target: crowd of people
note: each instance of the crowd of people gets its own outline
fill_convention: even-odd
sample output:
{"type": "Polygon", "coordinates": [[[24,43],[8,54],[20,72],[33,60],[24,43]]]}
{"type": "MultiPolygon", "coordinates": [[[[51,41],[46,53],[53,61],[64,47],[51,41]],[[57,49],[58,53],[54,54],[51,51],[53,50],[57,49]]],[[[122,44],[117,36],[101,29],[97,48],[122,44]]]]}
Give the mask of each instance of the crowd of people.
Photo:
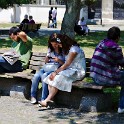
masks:
{"type": "MultiPolygon", "coordinates": [[[[54,98],[57,93],[59,90],[69,92],[71,92],[72,87],[72,83],[77,80],[83,80],[85,76],[86,72],[86,66],[85,55],[79,44],[74,40],[69,37],[65,34],[60,34],[54,33],[49,37],[48,44],[48,51],[45,59],[45,63],[43,67],[37,72],[35,73],[33,79],[32,77],[31,96],[31,102],[32,104],[39,103],[39,106],[43,106],[47,107],[49,105],[53,105],[54,103],[54,98]],[[39,82],[42,82],[42,94],[40,99],[37,99],[37,90],[39,82]]],[[[119,28],[114,26],[108,30],[106,38],[98,43],[92,57],[90,71],[90,75],[95,83],[101,85],[107,85],[111,86],[115,85],[119,85],[121,86],[120,97],[119,102],[118,113],[124,113],[124,71],[119,67],[124,67],[124,61],[122,49],[119,45],[118,43],[120,38],[120,30],[119,28]]],[[[12,27],[9,31],[9,35],[10,37],[13,41],[12,46],[12,50],[14,50],[15,54],[19,54],[19,56],[17,60],[12,64],[11,64],[2,56],[0,56],[0,73],[4,73],[7,72],[9,73],[22,71],[28,67],[29,60],[31,56],[32,46],[32,40],[26,33],[22,31],[17,27],[12,27]]],[[[27,20],[27,16],[25,16],[25,20],[27,20]]],[[[11,51],[10,54],[11,56],[11,51]]],[[[14,55],[13,58],[14,60],[14,55]]]]}

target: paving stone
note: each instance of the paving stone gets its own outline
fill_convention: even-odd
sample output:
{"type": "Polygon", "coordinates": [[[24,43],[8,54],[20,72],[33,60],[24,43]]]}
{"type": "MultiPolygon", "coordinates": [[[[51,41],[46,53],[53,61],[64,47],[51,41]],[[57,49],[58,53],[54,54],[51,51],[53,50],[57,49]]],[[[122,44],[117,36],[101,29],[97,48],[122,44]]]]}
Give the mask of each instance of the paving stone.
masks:
{"type": "Polygon", "coordinates": [[[79,112],[78,113],[76,109],[71,109],[63,107],[50,110],[39,108],[37,104],[35,105],[30,104],[30,101],[26,100],[19,99],[15,98],[12,98],[8,96],[1,96],[0,99],[0,124],[50,124],[73,124],[123,124],[124,122],[124,114],[117,114],[116,111],[99,113],[95,112],[90,113],[92,112],[87,113],[79,112]]]}

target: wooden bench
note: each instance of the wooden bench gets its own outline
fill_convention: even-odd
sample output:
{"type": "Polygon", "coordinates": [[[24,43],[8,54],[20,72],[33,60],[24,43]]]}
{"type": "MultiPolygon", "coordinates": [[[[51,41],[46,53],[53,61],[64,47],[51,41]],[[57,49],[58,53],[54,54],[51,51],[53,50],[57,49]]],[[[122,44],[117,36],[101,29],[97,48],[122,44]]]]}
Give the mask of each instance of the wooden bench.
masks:
{"type": "Polygon", "coordinates": [[[30,32],[35,32],[39,30],[41,26],[41,23],[32,24],[24,23],[26,24],[18,25],[21,29],[23,31],[27,33],[30,32]]]}
{"type": "MultiPolygon", "coordinates": [[[[110,94],[106,94],[102,91],[107,87],[101,86],[95,85],[95,84],[82,81],[77,81],[75,82],[74,82],[72,87],[72,91],[71,93],[60,91],[58,93],[55,98],[55,101],[57,105],[62,105],[78,108],[82,111],[104,111],[111,107],[112,105],[111,95],[110,94]]],[[[13,97],[25,98],[30,99],[31,80],[35,72],[39,70],[42,66],[44,63],[44,59],[46,55],[46,53],[42,53],[38,52],[39,53],[33,52],[30,60],[28,69],[24,70],[23,72],[11,73],[0,74],[0,92],[1,90],[3,94],[9,95],[13,97]]],[[[92,60],[87,58],[86,60],[87,70],[86,77],[88,77],[89,76],[90,62],[92,60]]],[[[0,54],[4,52],[3,51],[1,52],[0,50],[0,54]]]]}

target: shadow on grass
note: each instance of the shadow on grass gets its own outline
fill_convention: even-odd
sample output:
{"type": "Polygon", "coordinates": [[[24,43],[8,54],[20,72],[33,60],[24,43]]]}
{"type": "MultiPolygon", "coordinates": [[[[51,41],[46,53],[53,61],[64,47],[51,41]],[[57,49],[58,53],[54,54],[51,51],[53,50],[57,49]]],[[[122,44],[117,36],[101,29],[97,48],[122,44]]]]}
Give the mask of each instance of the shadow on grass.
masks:
{"type": "MultiPolygon", "coordinates": [[[[81,47],[94,48],[95,48],[98,43],[102,40],[106,38],[107,33],[105,30],[104,32],[102,31],[100,32],[90,32],[89,36],[81,36],[77,35],[75,36],[75,40],[79,43],[81,47]]],[[[33,40],[33,45],[40,46],[48,47],[47,46],[48,39],[49,37],[47,36],[41,36],[37,37],[34,37],[33,40]]],[[[10,47],[12,42],[11,40],[7,38],[8,39],[1,39],[0,46],[0,48],[6,47],[10,47]]],[[[119,43],[122,47],[123,49],[124,47],[124,31],[121,31],[121,37],[119,43]]]]}
{"type": "Polygon", "coordinates": [[[41,36],[39,37],[34,37],[33,40],[33,45],[40,46],[48,46],[48,38],[50,37],[46,36],[41,36]]]}
{"type": "MultiPolygon", "coordinates": [[[[102,40],[106,38],[107,34],[107,33],[105,30],[104,32],[102,31],[100,32],[90,32],[89,36],[82,36],[76,35],[76,36],[75,40],[78,41],[78,42],[82,48],[83,47],[95,48],[98,43],[102,40]]],[[[121,32],[121,37],[119,43],[124,49],[124,31],[121,32]]]]}
{"type": "Polygon", "coordinates": [[[13,40],[11,40],[7,38],[8,39],[0,39],[0,48],[6,48],[11,47],[12,41],[13,40]]]}

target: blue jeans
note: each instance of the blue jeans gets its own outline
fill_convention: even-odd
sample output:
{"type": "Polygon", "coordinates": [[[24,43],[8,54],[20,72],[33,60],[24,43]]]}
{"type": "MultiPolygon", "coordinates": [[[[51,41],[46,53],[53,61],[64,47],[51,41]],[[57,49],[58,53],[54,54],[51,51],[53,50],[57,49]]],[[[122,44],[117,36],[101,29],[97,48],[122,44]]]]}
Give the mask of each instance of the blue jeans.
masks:
{"type": "Polygon", "coordinates": [[[0,57],[0,73],[6,73],[15,72],[19,72],[23,70],[22,65],[20,61],[15,62],[13,65],[9,64],[1,55],[0,57]]]}
{"type": "Polygon", "coordinates": [[[119,104],[119,108],[124,109],[124,70],[122,70],[121,73],[121,80],[120,87],[121,85],[120,97],[119,104]]]}
{"type": "MultiPolygon", "coordinates": [[[[120,93],[119,106],[118,107],[122,109],[124,109],[124,70],[122,70],[121,73],[121,78],[120,83],[121,89],[120,93]]],[[[97,82],[93,79],[96,84],[104,84],[106,83],[101,83],[103,82],[97,80],[97,82]]]]}
{"type": "Polygon", "coordinates": [[[37,94],[37,90],[40,80],[42,83],[42,91],[41,100],[45,100],[47,97],[49,93],[48,88],[48,84],[47,84],[44,82],[43,81],[44,78],[48,76],[51,72],[44,72],[43,68],[42,70],[41,68],[40,71],[36,73],[35,74],[32,80],[31,93],[31,97],[35,97],[35,99],[37,94]]]}

